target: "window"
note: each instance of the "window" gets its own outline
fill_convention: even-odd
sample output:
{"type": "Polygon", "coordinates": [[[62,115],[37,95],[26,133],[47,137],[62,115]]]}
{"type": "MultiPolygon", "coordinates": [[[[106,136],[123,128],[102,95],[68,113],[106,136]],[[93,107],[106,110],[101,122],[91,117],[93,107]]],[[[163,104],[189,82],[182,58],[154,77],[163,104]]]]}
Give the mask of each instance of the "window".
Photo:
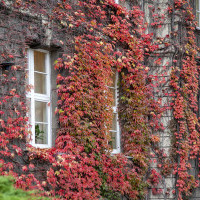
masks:
{"type": "Polygon", "coordinates": [[[200,0],[196,0],[196,15],[197,23],[197,27],[200,28],[200,1],[199,3],[200,0]]]}
{"type": "Polygon", "coordinates": [[[32,135],[31,138],[31,144],[36,147],[47,148],[51,147],[52,140],[51,137],[51,122],[50,91],[50,57],[48,51],[41,50],[37,50],[29,49],[28,52],[28,67],[27,71],[28,75],[28,83],[31,88],[27,95],[27,101],[29,105],[29,117],[31,128],[32,135]]]}
{"type": "Polygon", "coordinates": [[[113,150],[112,153],[120,153],[120,131],[118,117],[117,107],[118,103],[118,89],[117,85],[118,81],[118,74],[117,70],[112,70],[114,71],[113,76],[113,82],[111,86],[109,86],[110,92],[112,92],[114,100],[113,103],[113,113],[112,126],[110,131],[109,132],[111,139],[110,144],[113,150]]]}
{"type": "Polygon", "coordinates": [[[123,8],[124,6],[127,10],[131,10],[131,6],[129,0],[115,0],[115,4],[116,3],[122,6],[123,8]]]}

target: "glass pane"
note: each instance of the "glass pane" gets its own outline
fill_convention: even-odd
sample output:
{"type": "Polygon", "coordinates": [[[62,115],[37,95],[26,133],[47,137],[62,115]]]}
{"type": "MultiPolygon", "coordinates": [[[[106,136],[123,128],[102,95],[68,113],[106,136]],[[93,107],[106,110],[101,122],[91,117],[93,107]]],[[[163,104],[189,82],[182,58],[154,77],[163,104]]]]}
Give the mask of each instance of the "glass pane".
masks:
{"type": "Polygon", "coordinates": [[[47,106],[47,103],[45,102],[35,101],[35,121],[38,122],[47,122],[47,108],[46,110],[47,106]]]}
{"type": "Polygon", "coordinates": [[[199,27],[200,26],[199,15],[199,0],[196,0],[196,17],[198,24],[197,22],[197,27],[199,27]]]}
{"type": "Polygon", "coordinates": [[[34,51],[34,71],[45,72],[46,72],[45,67],[45,53],[37,51],[34,51]]]}
{"type": "Polygon", "coordinates": [[[110,140],[109,145],[113,148],[111,149],[116,149],[117,148],[116,145],[116,132],[114,132],[110,131],[109,134],[111,138],[111,142],[110,140]]]}
{"type": "Polygon", "coordinates": [[[112,127],[111,131],[112,130],[117,131],[117,114],[115,113],[113,113],[112,127]]]}
{"type": "Polygon", "coordinates": [[[116,70],[114,68],[112,78],[112,83],[111,87],[114,87],[115,89],[116,85],[116,70]]]}
{"type": "Polygon", "coordinates": [[[38,144],[48,144],[47,137],[48,133],[47,135],[47,125],[45,124],[35,124],[35,143],[38,144]]]}
{"type": "Polygon", "coordinates": [[[200,27],[200,19],[199,21],[200,13],[198,11],[196,14],[197,23],[197,27],[200,27]]]}
{"type": "Polygon", "coordinates": [[[35,93],[46,94],[46,75],[35,72],[34,75],[34,89],[35,93]]]}
{"type": "Polygon", "coordinates": [[[25,69],[25,74],[26,84],[29,85],[29,70],[27,69],[25,69]]]}
{"type": "Polygon", "coordinates": [[[113,96],[113,101],[112,106],[116,106],[116,89],[112,88],[109,88],[109,89],[113,96]]]}

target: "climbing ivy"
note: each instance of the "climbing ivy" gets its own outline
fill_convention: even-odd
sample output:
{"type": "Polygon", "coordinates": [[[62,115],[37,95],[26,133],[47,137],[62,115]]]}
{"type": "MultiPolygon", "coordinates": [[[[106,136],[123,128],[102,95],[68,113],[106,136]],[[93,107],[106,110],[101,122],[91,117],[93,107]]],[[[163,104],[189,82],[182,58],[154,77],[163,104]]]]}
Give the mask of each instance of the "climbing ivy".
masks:
{"type": "MultiPolygon", "coordinates": [[[[9,11],[7,15],[20,15],[21,23],[11,27],[5,42],[14,41],[21,46],[18,54],[11,48],[2,43],[5,49],[1,52],[1,60],[16,61],[16,64],[12,66],[9,73],[6,69],[0,77],[4,90],[0,99],[1,130],[0,139],[0,155],[3,166],[1,170],[2,174],[12,173],[16,178],[16,186],[26,190],[39,188],[44,196],[51,196],[60,199],[99,199],[100,197],[110,199],[120,199],[121,195],[131,199],[143,199],[147,193],[147,188],[152,187],[152,195],[169,194],[168,188],[160,189],[159,187],[167,176],[173,171],[176,178],[176,197],[180,200],[189,195],[199,182],[188,172],[191,167],[189,161],[198,158],[199,148],[199,123],[196,114],[198,110],[197,101],[199,69],[195,61],[197,49],[195,43],[194,32],[194,16],[186,0],[176,0],[166,10],[168,17],[179,17],[184,33],[181,42],[177,40],[178,30],[174,30],[164,37],[155,38],[154,33],[146,33],[146,27],[155,31],[161,29],[165,19],[164,14],[155,9],[154,2],[149,3],[149,9],[152,13],[152,21],[147,25],[144,21],[144,13],[136,5],[129,11],[111,0],[88,0],[73,2],[65,0],[56,2],[51,5],[47,2],[31,0],[14,0],[8,4],[2,0],[1,6],[9,11]],[[54,149],[37,149],[25,142],[29,134],[27,113],[26,98],[21,89],[25,90],[26,58],[26,48],[32,47],[37,44],[44,46],[48,41],[56,49],[61,49],[62,54],[55,62],[55,69],[57,73],[57,91],[58,99],[56,113],[59,125],[54,149]],[[122,153],[118,155],[111,155],[110,139],[108,134],[112,121],[112,106],[113,98],[108,86],[112,84],[113,68],[119,73],[119,104],[118,109],[122,143],[122,153]],[[165,69],[170,66],[162,66],[162,56],[159,50],[172,47],[176,49],[173,62],[170,67],[170,86],[172,90],[168,95],[173,100],[169,107],[163,108],[162,99],[156,97],[155,92],[161,92],[160,84],[165,84],[164,74],[158,74],[152,71],[153,64],[165,69]],[[170,158],[160,146],[160,133],[165,130],[160,120],[164,111],[173,109],[174,122],[172,142],[173,153],[170,158]],[[49,40],[45,33],[53,31],[53,39],[49,40]],[[27,21],[25,15],[31,14],[34,21],[27,21]],[[171,45],[169,39],[179,42],[171,45]],[[155,162],[157,169],[150,168],[155,162]],[[17,34],[19,41],[13,39],[17,34]],[[19,55],[23,58],[17,63],[19,55]],[[152,61],[151,56],[157,58],[152,61]],[[163,80],[159,81],[160,76],[163,80]],[[26,156],[27,160],[23,161],[26,156]]],[[[37,130],[39,138],[41,131],[37,130]]]]}

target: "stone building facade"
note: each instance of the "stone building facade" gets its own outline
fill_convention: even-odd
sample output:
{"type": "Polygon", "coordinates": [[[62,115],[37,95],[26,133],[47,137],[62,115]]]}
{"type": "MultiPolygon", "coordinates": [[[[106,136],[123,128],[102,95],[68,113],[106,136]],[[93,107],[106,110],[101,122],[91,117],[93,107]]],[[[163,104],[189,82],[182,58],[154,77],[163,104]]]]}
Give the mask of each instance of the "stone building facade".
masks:
{"type": "MultiPolygon", "coordinates": [[[[58,87],[56,80],[58,74],[68,74],[67,70],[55,70],[53,66],[59,63],[60,58],[67,61],[67,56],[73,57],[75,50],[75,42],[74,38],[87,33],[91,30],[85,26],[85,21],[75,21],[81,11],[79,10],[80,2],[84,3],[86,1],[68,1],[68,14],[62,13],[62,1],[21,1],[8,0],[0,2],[0,94],[0,116],[4,123],[1,120],[1,133],[5,129],[12,134],[12,126],[15,127],[15,122],[11,120],[18,118],[18,112],[23,117],[29,116],[31,126],[28,127],[29,135],[21,139],[13,137],[8,145],[12,152],[16,151],[13,145],[20,147],[23,151],[22,156],[15,159],[8,158],[9,162],[15,162],[17,167],[29,164],[28,157],[29,152],[25,145],[30,142],[34,147],[43,148],[54,148],[58,130],[61,125],[58,119],[59,109],[57,103],[59,99],[57,92],[58,87]],[[60,18],[54,18],[53,12],[59,15],[60,18]],[[75,16],[71,13],[77,8],[75,16]],[[57,114],[53,114],[56,109],[57,114]],[[29,142],[25,141],[29,137],[29,142]]],[[[159,146],[167,157],[170,157],[172,153],[173,134],[173,128],[177,129],[177,125],[173,125],[174,119],[172,106],[173,97],[170,95],[173,90],[170,84],[172,69],[175,59],[178,67],[183,56],[181,45],[186,41],[187,29],[185,19],[181,13],[177,8],[178,1],[170,0],[159,0],[155,1],[145,0],[140,1],[122,0],[109,1],[105,0],[106,9],[116,14],[116,9],[120,10],[120,7],[124,7],[127,13],[132,7],[139,6],[144,13],[144,17],[145,21],[143,25],[146,26],[146,34],[152,35],[152,43],[156,46],[155,50],[145,56],[143,64],[150,68],[149,74],[153,76],[155,81],[154,96],[156,100],[161,101],[163,112],[159,120],[163,125],[164,129],[155,131],[160,137],[159,146]]],[[[154,194],[151,187],[148,188],[148,193],[145,198],[149,200],[164,199],[178,199],[178,191],[176,191],[177,177],[172,172],[166,175],[160,177],[160,181],[156,188],[157,192],[161,189],[162,193],[154,194]]],[[[113,153],[123,153],[123,147],[120,141],[120,125],[117,112],[117,105],[114,105],[113,126],[110,131],[113,153]]],[[[45,170],[48,169],[48,160],[44,163],[38,163],[38,168],[32,170],[39,180],[45,180],[45,170]],[[37,174],[38,169],[44,164],[41,174],[37,174]]],[[[192,166],[190,171],[198,180],[198,157],[192,160],[188,160],[192,166]]],[[[119,97],[117,89],[117,72],[113,84],[110,88],[115,96],[116,104],[119,97]]],[[[193,13],[198,17],[199,8],[200,2],[194,0],[189,3],[193,9],[193,13]]],[[[183,197],[186,199],[200,199],[200,194],[196,188],[190,197],[183,197]]],[[[197,25],[193,32],[195,33],[197,44],[199,44],[199,30],[197,25]]],[[[125,48],[122,43],[118,43],[117,49],[122,52],[125,48]]],[[[153,161],[148,169],[155,169],[160,170],[153,161]]],[[[102,1],[91,1],[91,4],[102,5],[102,1]]],[[[27,126],[28,122],[22,121],[19,127],[27,126]]],[[[97,33],[101,37],[110,40],[101,33],[97,33]]],[[[86,10],[88,17],[93,14],[86,10]]],[[[1,141],[1,147],[3,148],[3,141],[1,141]]],[[[126,19],[126,13],[122,15],[126,19]]],[[[18,130],[18,136],[20,136],[20,130],[18,130]]],[[[18,174],[23,172],[19,169],[18,174]]]]}

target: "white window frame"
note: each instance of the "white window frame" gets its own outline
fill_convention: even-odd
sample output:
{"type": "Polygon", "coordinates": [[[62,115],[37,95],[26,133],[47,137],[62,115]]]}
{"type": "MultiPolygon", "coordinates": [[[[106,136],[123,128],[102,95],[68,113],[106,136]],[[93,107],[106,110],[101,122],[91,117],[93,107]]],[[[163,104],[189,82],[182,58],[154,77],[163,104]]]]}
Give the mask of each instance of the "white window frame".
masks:
{"type": "MultiPolygon", "coordinates": [[[[116,129],[117,127],[116,134],[116,149],[113,149],[111,153],[113,154],[117,154],[121,152],[121,142],[119,141],[121,141],[120,137],[121,139],[120,128],[119,124],[118,111],[117,109],[118,105],[118,80],[119,74],[116,70],[116,75],[115,80],[114,87],[110,87],[110,86],[107,88],[115,89],[115,97],[114,101],[117,102],[114,104],[116,105],[112,107],[113,109],[113,114],[116,114],[116,129]]],[[[116,131],[113,130],[108,130],[114,132],[116,131]]]]}
{"type": "Polygon", "coordinates": [[[199,30],[200,30],[200,0],[198,0],[196,0],[196,6],[195,4],[196,8],[196,17],[197,19],[197,15],[199,18],[198,22],[197,20],[198,23],[196,28],[199,30]],[[198,1],[198,3],[199,7],[197,9],[197,1],[198,1]],[[198,15],[197,14],[198,12],[198,15]]]}
{"type": "MultiPolygon", "coordinates": [[[[51,93],[50,74],[51,73],[50,66],[50,56],[49,51],[44,50],[40,49],[28,49],[27,56],[28,54],[28,83],[31,87],[30,91],[28,92],[26,96],[30,99],[30,112],[29,110],[30,116],[30,122],[31,128],[30,128],[32,133],[31,138],[30,144],[34,146],[34,147],[43,148],[48,148],[52,147],[52,142],[51,123],[51,118],[52,120],[51,113],[51,108],[50,97],[51,93]],[[35,101],[45,102],[46,103],[47,115],[47,144],[36,144],[35,141],[35,123],[36,125],[35,116],[35,101]],[[41,72],[39,73],[42,73],[46,75],[46,94],[43,94],[35,93],[34,90],[34,51],[42,52],[46,54],[45,59],[45,73],[41,72]]],[[[38,121],[37,124],[39,124],[38,121]]]]}

